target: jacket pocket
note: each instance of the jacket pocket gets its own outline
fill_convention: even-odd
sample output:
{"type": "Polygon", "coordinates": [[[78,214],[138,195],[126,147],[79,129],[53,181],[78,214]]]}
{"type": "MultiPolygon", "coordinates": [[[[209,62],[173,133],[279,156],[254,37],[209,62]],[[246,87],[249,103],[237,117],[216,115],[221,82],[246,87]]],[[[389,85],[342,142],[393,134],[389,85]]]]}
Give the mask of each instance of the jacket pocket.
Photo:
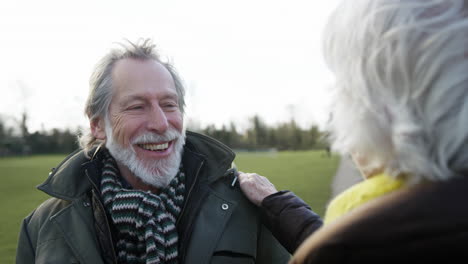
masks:
{"type": "Polygon", "coordinates": [[[64,263],[71,263],[75,264],[79,263],[78,259],[74,255],[73,253],[62,238],[58,238],[44,242],[39,245],[36,250],[36,256],[35,263],[41,264],[64,263]]]}
{"type": "Polygon", "coordinates": [[[246,255],[241,253],[229,251],[218,251],[220,252],[215,252],[210,262],[212,264],[246,264],[255,263],[255,260],[253,256],[246,255]]]}
{"type": "Polygon", "coordinates": [[[212,258],[210,263],[216,264],[217,263],[240,263],[255,263],[256,257],[256,242],[257,238],[255,229],[247,226],[239,227],[233,229],[233,227],[237,225],[228,225],[222,237],[214,250],[212,258]]]}

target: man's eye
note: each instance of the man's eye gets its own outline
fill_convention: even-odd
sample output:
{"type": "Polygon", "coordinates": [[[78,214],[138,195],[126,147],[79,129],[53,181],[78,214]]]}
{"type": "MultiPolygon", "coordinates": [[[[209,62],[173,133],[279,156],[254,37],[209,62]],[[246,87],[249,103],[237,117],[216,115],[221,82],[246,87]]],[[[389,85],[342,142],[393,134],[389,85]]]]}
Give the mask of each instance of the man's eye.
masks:
{"type": "Polygon", "coordinates": [[[143,109],[143,106],[139,105],[135,105],[137,106],[131,106],[126,109],[128,110],[139,110],[143,109]]]}
{"type": "Polygon", "coordinates": [[[165,103],[164,102],[163,107],[168,108],[176,108],[178,105],[175,103],[165,103]]]}

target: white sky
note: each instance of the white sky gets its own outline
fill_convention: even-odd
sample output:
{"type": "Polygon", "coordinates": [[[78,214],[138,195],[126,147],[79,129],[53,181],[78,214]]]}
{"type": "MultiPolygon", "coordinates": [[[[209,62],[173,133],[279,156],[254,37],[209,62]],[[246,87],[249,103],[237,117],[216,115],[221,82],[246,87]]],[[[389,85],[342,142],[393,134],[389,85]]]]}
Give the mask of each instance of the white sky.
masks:
{"type": "Polygon", "coordinates": [[[333,81],[322,59],[321,48],[321,35],[327,17],[339,0],[316,1],[306,0],[238,0],[234,1],[216,0],[190,0],[74,1],[52,0],[31,1],[1,0],[0,8],[0,116],[11,123],[25,108],[29,115],[29,125],[32,130],[83,126],[87,126],[87,121],[83,113],[83,106],[88,93],[88,80],[93,66],[113,44],[126,38],[134,40],[140,37],[153,38],[161,53],[173,62],[187,85],[187,116],[203,126],[207,124],[227,124],[232,121],[241,128],[246,126],[248,117],[258,114],[269,124],[287,120],[293,115],[302,126],[309,126],[314,123],[323,124],[327,117],[325,106],[327,100],[326,89],[333,81]]]}

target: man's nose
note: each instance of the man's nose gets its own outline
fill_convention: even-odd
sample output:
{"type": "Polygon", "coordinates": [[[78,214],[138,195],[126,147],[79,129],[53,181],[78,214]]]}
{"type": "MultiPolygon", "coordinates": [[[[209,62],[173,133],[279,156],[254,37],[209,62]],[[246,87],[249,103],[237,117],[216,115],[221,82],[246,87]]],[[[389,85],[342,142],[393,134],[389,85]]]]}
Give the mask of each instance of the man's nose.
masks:
{"type": "Polygon", "coordinates": [[[165,113],[159,106],[155,106],[157,107],[154,107],[149,115],[147,128],[150,130],[160,134],[165,133],[168,128],[168,121],[165,113]]]}

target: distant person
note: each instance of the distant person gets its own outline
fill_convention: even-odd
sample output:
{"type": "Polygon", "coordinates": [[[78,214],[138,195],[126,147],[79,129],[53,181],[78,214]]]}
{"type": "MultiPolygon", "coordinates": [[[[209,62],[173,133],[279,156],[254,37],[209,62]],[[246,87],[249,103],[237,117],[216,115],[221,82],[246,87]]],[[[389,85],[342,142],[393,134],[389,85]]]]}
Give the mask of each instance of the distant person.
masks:
{"type": "Polygon", "coordinates": [[[52,197],[31,213],[22,224],[17,251],[17,263],[284,263],[291,257],[288,253],[261,223],[256,209],[244,196],[238,187],[231,185],[233,178],[229,170],[235,155],[229,148],[215,140],[192,132],[185,133],[183,126],[184,98],[184,88],[173,66],[162,61],[149,40],[136,43],[122,44],[120,49],[110,51],[96,66],[90,80],[91,89],[85,108],[90,124],[90,133],[81,137],[82,148],[65,159],[38,188],[52,197]]]}
{"type": "Polygon", "coordinates": [[[252,174],[240,174],[240,183],[244,191],[262,210],[265,221],[283,244],[287,241],[301,241],[304,235],[296,232],[303,227],[310,235],[296,251],[290,263],[444,263],[454,259],[463,262],[468,254],[468,154],[468,2],[464,0],[343,0],[331,17],[324,37],[325,57],[336,79],[331,136],[334,148],[344,154],[351,153],[364,175],[371,178],[346,191],[330,204],[326,216],[336,209],[329,222],[319,229],[307,228],[319,219],[291,193],[276,192],[265,178],[252,174]],[[349,210],[341,210],[339,205],[350,204],[349,210]],[[263,194],[259,198],[253,194],[263,194]]]}

